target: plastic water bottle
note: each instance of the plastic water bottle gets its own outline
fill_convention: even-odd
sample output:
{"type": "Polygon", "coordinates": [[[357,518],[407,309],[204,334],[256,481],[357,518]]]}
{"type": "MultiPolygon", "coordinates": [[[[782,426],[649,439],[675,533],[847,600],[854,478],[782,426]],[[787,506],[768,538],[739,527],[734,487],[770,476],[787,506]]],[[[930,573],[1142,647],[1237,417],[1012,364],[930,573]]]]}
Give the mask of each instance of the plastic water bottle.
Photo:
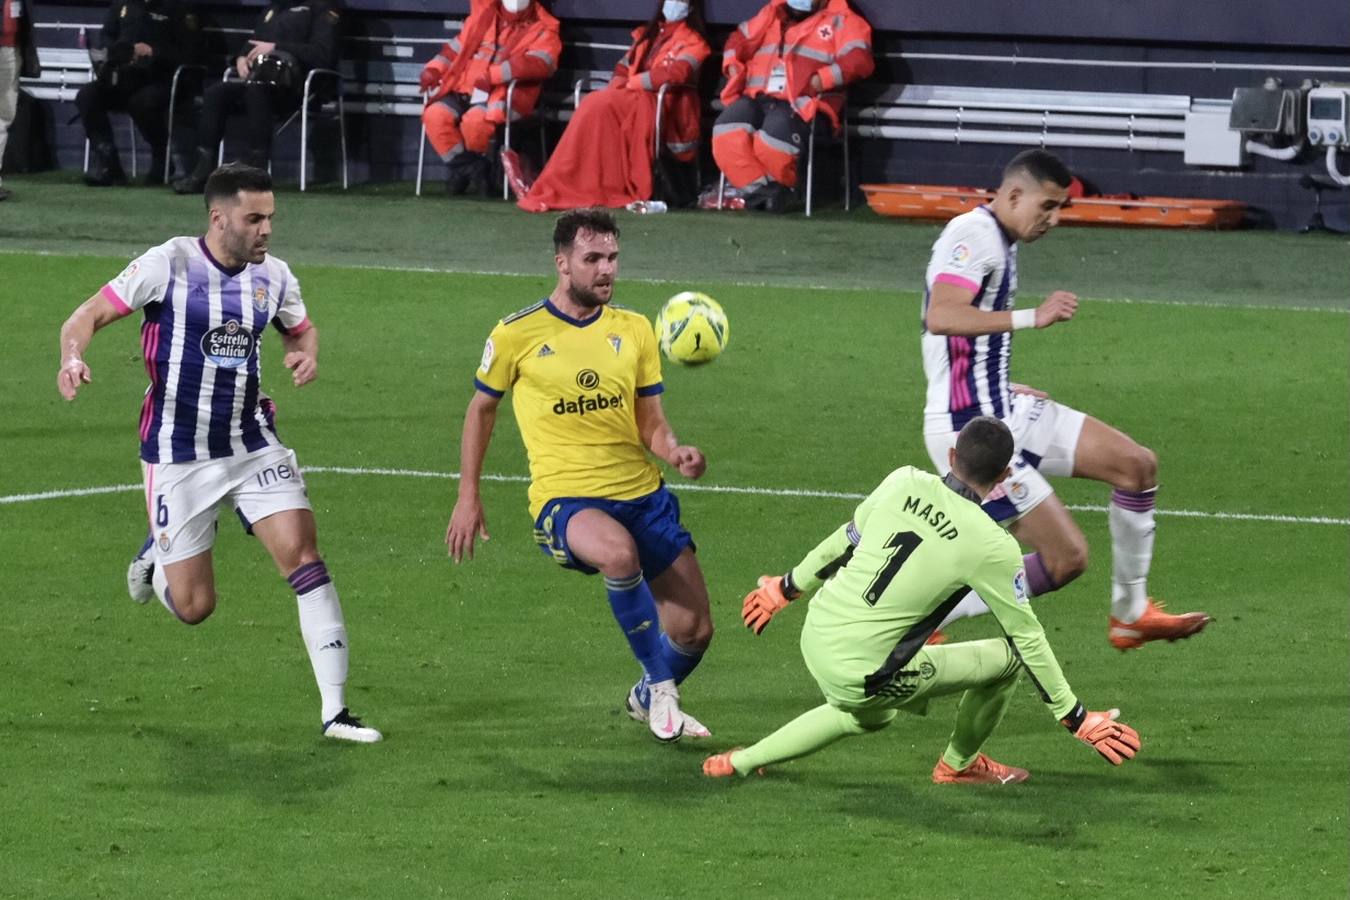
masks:
{"type": "Polygon", "coordinates": [[[664,213],[668,211],[668,206],[665,202],[657,200],[652,200],[648,201],[635,201],[627,205],[626,210],[639,214],[664,213]]]}

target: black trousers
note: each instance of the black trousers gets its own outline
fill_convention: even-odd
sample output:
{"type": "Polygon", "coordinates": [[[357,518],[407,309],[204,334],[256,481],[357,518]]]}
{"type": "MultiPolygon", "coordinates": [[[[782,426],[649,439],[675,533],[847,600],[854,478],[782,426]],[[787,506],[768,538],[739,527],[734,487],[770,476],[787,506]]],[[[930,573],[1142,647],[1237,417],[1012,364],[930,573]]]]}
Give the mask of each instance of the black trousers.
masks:
{"type": "Polygon", "coordinates": [[[151,147],[153,158],[163,160],[167,138],[167,119],[169,112],[170,84],[161,80],[121,78],[116,86],[106,79],[96,80],[81,87],[76,96],[76,104],[88,138],[94,144],[115,144],[111,122],[108,115],[109,111],[123,111],[129,113],[140,133],[151,147]]]}
{"type": "Polygon", "coordinates": [[[277,119],[288,115],[298,108],[301,96],[295,91],[264,83],[232,80],[216,83],[207,88],[203,96],[203,107],[199,127],[198,146],[212,153],[225,135],[228,116],[233,112],[242,109],[246,118],[247,153],[250,161],[264,164],[270,158],[274,123],[277,119]]]}

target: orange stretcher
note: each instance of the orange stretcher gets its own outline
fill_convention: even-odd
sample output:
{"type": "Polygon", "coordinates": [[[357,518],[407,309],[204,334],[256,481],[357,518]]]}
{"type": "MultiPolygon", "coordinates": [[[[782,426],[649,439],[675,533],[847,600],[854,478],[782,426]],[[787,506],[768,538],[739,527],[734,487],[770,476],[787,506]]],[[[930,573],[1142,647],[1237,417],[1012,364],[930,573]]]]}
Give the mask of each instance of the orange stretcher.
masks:
{"type": "MultiPolygon", "coordinates": [[[[1061,213],[1060,224],[1099,225],[1134,227],[1194,228],[1222,229],[1235,228],[1241,224],[1246,206],[1240,201],[1192,199],[1146,196],[1092,196],[1075,198],[1061,213]]],[[[937,220],[944,221],[971,210],[993,198],[993,192],[976,188],[913,184],[862,184],[862,188],[872,209],[882,216],[937,220]]]]}

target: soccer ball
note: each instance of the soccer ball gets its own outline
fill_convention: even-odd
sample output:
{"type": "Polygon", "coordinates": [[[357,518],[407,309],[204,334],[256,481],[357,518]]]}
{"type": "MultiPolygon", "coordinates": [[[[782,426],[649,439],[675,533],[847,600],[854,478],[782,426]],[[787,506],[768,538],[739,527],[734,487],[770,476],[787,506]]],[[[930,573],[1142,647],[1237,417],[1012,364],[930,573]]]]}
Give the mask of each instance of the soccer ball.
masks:
{"type": "Polygon", "coordinates": [[[729,338],[729,323],[722,307],[712,298],[700,292],[686,291],[671,297],[664,305],[656,318],[655,330],[661,351],[668,359],[686,365],[699,365],[712,361],[723,351],[729,338]]]}

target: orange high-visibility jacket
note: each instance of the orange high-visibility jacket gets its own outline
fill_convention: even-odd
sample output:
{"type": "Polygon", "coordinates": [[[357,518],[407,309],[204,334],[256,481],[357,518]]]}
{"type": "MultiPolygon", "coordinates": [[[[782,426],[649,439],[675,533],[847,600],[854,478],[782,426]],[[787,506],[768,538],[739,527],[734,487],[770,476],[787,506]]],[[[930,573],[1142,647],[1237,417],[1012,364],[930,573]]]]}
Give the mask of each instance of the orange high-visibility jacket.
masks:
{"type": "Polygon", "coordinates": [[[537,3],[533,3],[514,20],[507,16],[497,0],[471,0],[471,9],[459,34],[446,43],[426,66],[441,76],[432,94],[433,101],[450,93],[473,94],[476,83],[485,78],[491,84],[486,117],[488,121],[505,122],[507,85],[513,80],[520,80],[512,96],[512,120],[527,115],[535,108],[544,81],[556,71],[561,48],[558,20],[537,3]]]}
{"type": "MultiPolygon", "coordinates": [[[[711,47],[704,38],[684,21],[663,24],[654,38],[651,53],[647,53],[648,44],[641,39],[647,26],[639,26],[632,31],[634,44],[615,67],[611,88],[622,88],[630,78],[637,78],[645,90],[656,91],[665,83],[697,87],[701,66],[711,53],[711,47]],[[642,62],[645,68],[637,72],[632,68],[642,62]]],[[[700,136],[700,100],[696,90],[668,90],[664,103],[662,140],[676,156],[692,155],[700,136]]]]}
{"type": "Polygon", "coordinates": [[[790,17],[783,0],[771,0],[753,18],[741,23],[728,39],[723,54],[722,73],[734,67],[744,75],[744,95],[752,97],[768,94],[770,77],[776,64],[785,66],[786,88],[771,94],[789,101],[802,120],[809,121],[822,110],[835,130],[839,128],[844,99],[841,87],[870,75],[874,69],[871,28],[864,18],[851,10],[845,0],[828,0],[820,9],[798,22],[790,17]],[[812,75],[819,75],[823,88],[819,97],[813,95],[808,85],[812,75]]]}

